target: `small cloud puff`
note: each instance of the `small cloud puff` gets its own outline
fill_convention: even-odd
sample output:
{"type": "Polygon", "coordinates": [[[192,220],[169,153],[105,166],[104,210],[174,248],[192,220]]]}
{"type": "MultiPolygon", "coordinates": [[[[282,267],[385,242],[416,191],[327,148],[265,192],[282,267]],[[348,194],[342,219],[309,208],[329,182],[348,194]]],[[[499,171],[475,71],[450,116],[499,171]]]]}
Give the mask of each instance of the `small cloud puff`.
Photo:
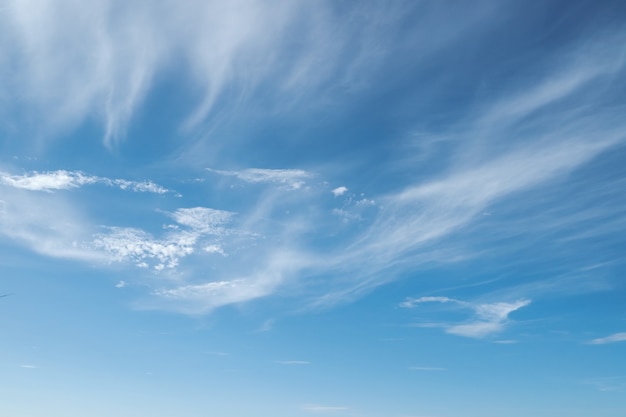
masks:
{"type": "Polygon", "coordinates": [[[225,257],[228,256],[220,245],[214,244],[213,244],[206,246],[204,249],[205,252],[210,253],[214,253],[219,254],[225,257]]]}
{"type": "Polygon", "coordinates": [[[336,197],[340,196],[344,194],[348,191],[348,188],[344,186],[341,186],[336,188],[331,191],[334,196],[336,197]]]}

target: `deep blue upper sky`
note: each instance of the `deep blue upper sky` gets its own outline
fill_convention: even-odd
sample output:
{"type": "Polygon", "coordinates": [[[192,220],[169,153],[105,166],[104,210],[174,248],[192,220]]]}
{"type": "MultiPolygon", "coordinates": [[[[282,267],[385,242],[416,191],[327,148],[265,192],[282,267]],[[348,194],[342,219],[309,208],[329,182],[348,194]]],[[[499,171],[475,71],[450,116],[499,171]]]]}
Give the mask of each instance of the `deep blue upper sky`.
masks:
{"type": "Polygon", "coordinates": [[[0,292],[0,301],[0,390],[7,415],[36,417],[121,416],[251,416],[449,417],[588,416],[620,417],[626,414],[626,287],[624,283],[626,239],[626,4],[619,1],[394,1],[390,2],[200,1],[19,1],[0,3],[0,292]]]}

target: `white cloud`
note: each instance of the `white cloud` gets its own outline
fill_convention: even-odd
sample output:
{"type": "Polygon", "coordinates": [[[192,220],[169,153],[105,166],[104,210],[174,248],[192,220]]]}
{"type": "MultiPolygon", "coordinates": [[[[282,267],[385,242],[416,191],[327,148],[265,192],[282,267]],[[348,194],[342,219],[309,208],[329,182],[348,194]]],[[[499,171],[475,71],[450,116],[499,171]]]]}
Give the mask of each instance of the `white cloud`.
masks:
{"type": "Polygon", "coordinates": [[[478,338],[483,338],[492,334],[503,331],[510,322],[508,316],[515,311],[530,304],[531,301],[527,299],[522,299],[512,302],[507,302],[485,303],[482,304],[460,301],[446,297],[422,297],[417,299],[411,298],[400,304],[401,307],[412,308],[422,303],[434,302],[441,303],[453,303],[463,308],[469,309],[473,310],[474,315],[469,321],[458,324],[441,324],[447,333],[465,337],[478,338]]]}
{"type": "Polygon", "coordinates": [[[169,192],[169,190],[150,181],[132,181],[120,179],[112,179],[101,177],[88,175],[78,171],[72,171],[59,170],[47,172],[32,172],[22,175],[12,175],[4,172],[0,172],[0,182],[11,187],[33,191],[42,191],[65,190],[81,187],[85,185],[98,184],[103,184],[109,186],[116,186],[123,190],[128,190],[138,192],[147,192],[161,194],[169,192]]]}
{"type": "Polygon", "coordinates": [[[150,181],[132,181],[117,179],[112,180],[100,178],[101,182],[108,183],[119,186],[120,189],[125,190],[129,190],[137,192],[147,192],[151,193],[162,194],[170,192],[171,191],[161,186],[150,181]]]}
{"type": "Polygon", "coordinates": [[[357,206],[375,206],[376,204],[377,203],[373,200],[365,198],[359,199],[356,203],[357,206]]]}
{"type": "Polygon", "coordinates": [[[176,222],[202,234],[220,235],[226,233],[226,231],[223,226],[230,221],[234,213],[225,211],[202,207],[196,207],[192,208],[184,208],[178,209],[170,215],[176,222]]]}
{"type": "MultiPolygon", "coordinates": [[[[156,308],[172,310],[190,314],[205,314],[225,305],[248,302],[275,293],[281,286],[298,279],[298,273],[313,263],[312,259],[290,249],[276,248],[256,254],[257,247],[252,247],[254,255],[262,259],[262,263],[250,265],[246,264],[238,265],[221,273],[222,279],[158,289],[153,292],[157,299],[145,304],[143,308],[156,308]],[[244,271],[238,276],[230,277],[238,270],[244,271]]],[[[273,321],[266,322],[260,331],[270,330],[273,321]]],[[[200,273],[198,279],[205,280],[211,279],[200,273]]]]}
{"type": "Polygon", "coordinates": [[[59,171],[47,172],[42,173],[34,172],[23,175],[12,175],[5,173],[0,173],[0,181],[6,185],[22,189],[38,191],[63,190],[80,187],[87,184],[92,184],[98,182],[98,177],[88,176],[80,172],[72,172],[60,170],[59,171]]]}
{"type": "Polygon", "coordinates": [[[30,369],[36,369],[37,367],[37,366],[30,364],[23,364],[25,365],[20,365],[21,368],[30,369]]]}
{"type": "Polygon", "coordinates": [[[47,256],[81,260],[90,262],[104,260],[103,256],[84,247],[81,243],[90,237],[93,229],[87,217],[62,195],[49,193],[32,193],[10,187],[0,186],[3,200],[0,200],[0,234],[12,240],[16,244],[25,246],[36,252],[47,256]]]}
{"type": "Polygon", "coordinates": [[[125,285],[127,285],[125,281],[122,280],[118,282],[115,286],[117,288],[123,288],[127,286],[125,285]]]}
{"type": "Polygon", "coordinates": [[[109,227],[107,233],[97,234],[91,245],[95,249],[105,250],[115,261],[130,261],[143,268],[148,262],[153,263],[156,270],[171,269],[177,267],[180,259],[194,253],[199,236],[195,233],[185,232],[172,233],[161,239],[155,239],[148,233],[138,229],[131,228],[109,227]]]}
{"type": "Polygon", "coordinates": [[[257,281],[249,279],[235,279],[228,281],[217,281],[194,285],[188,285],[170,289],[155,290],[154,294],[164,300],[171,308],[192,314],[201,314],[209,312],[218,307],[225,305],[241,303],[265,296],[272,292],[272,286],[262,281],[257,281]]]}
{"type": "Polygon", "coordinates": [[[214,244],[209,245],[205,246],[203,250],[208,253],[215,253],[219,254],[223,256],[227,256],[226,252],[223,249],[220,245],[214,244]]]}
{"type": "Polygon", "coordinates": [[[448,297],[432,296],[423,296],[425,297],[413,298],[408,298],[400,304],[400,307],[407,308],[412,308],[422,303],[433,302],[446,303],[450,302],[457,303],[463,303],[459,301],[448,297]]]}
{"type": "Polygon", "coordinates": [[[134,228],[108,227],[106,233],[96,234],[90,246],[94,249],[102,250],[111,256],[113,261],[129,261],[142,268],[152,265],[157,271],[176,268],[179,264],[179,260],[195,253],[202,244],[204,253],[217,253],[226,255],[221,245],[216,243],[205,244],[203,239],[209,235],[214,239],[222,237],[230,232],[225,226],[234,214],[230,212],[201,207],[192,208],[181,208],[168,215],[188,230],[181,230],[177,227],[167,227],[163,237],[157,238],[143,230],[134,228]]]}
{"type": "Polygon", "coordinates": [[[470,322],[451,326],[446,329],[447,333],[468,337],[477,338],[482,338],[494,333],[502,331],[508,323],[508,318],[509,314],[527,305],[532,301],[523,299],[510,303],[503,302],[488,304],[480,304],[473,307],[475,312],[476,318],[470,322]]]}
{"type": "Polygon", "coordinates": [[[229,171],[210,169],[206,170],[224,176],[232,176],[249,183],[275,183],[292,190],[296,190],[301,188],[305,184],[307,179],[314,177],[312,173],[303,170],[295,169],[264,169],[250,168],[245,170],[235,171],[229,171]]]}
{"type": "Polygon", "coordinates": [[[348,191],[348,188],[344,186],[341,186],[336,188],[331,191],[334,196],[336,197],[340,196],[344,194],[348,191]]]}
{"type": "Polygon", "coordinates": [[[597,345],[600,344],[605,344],[610,343],[621,342],[626,341],[626,332],[621,332],[623,333],[616,333],[606,337],[593,339],[588,343],[597,345]]]}
{"type": "Polygon", "coordinates": [[[513,340],[507,339],[505,340],[497,340],[493,341],[493,343],[500,344],[515,344],[520,343],[516,340],[513,340]]]}

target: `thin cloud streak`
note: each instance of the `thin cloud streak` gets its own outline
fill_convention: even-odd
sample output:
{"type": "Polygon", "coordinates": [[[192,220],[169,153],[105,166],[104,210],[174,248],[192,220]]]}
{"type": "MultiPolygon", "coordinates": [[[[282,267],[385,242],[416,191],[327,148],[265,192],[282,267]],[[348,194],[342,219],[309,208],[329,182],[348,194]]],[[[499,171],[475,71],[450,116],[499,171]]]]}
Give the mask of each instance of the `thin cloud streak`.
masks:
{"type": "Polygon", "coordinates": [[[300,189],[305,184],[307,179],[313,177],[312,173],[303,170],[295,169],[268,169],[251,168],[239,171],[229,171],[210,169],[206,170],[224,176],[232,176],[242,181],[250,183],[274,183],[292,190],[300,189]]]}
{"type": "Polygon", "coordinates": [[[626,332],[622,332],[620,333],[616,333],[606,337],[598,338],[594,339],[589,342],[589,344],[599,345],[626,341],[626,332]]]}

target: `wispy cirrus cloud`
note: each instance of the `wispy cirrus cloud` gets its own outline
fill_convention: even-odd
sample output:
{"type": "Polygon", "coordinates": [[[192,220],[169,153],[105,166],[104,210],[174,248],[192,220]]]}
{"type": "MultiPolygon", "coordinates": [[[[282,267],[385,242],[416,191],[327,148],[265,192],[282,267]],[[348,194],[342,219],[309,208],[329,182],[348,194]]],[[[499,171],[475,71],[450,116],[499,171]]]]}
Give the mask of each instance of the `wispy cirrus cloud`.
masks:
{"type": "MultiPolygon", "coordinates": [[[[394,163],[381,164],[376,172],[385,177],[385,187],[346,207],[334,207],[341,200],[332,198],[328,189],[316,189],[312,172],[301,169],[276,169],[208,170],[215,174],[253,184],[271,184],[282,190],[315,189],[310,194],[291,192],[289,204],[267,193],[255,200],[246,195],[237,215],[237,230],[254,237],[254,247],[226,247],[225,241],[233,230],[224,224],[235,218],[232,213],[183,208],[165,214],[176,222],[163,231],[148,227],[106,227],[95,234],[89,219],[65,226],[71,216],[55,211],[55,216],[34,208],[22,216],[17,215],[27,204],[16,205],[3,195],[11,211],[3,217],[2,233],[47,254],[61,253],[83,259],[87,254],[161,269],[182,267],[181,261],[199,253],[212,257],[210,267],[177,284],[156,284],[150,289],[160,307],[201,314],[226,304],[246,302],[282,291],[305,296],[311,305],[326,306],[350,300],[400,276],[434,264],[455,262],[477,256],[466,249],[478,238],[485,212],[498,204],[530,201],[548,185],[562,182],[599,157],[625,143],[623,113],[598,93],[623,76],[623,62],[614,36],[604,42],[583,38],[565,51],[556,51],[550,61],[532,68],[541,75],[531,79],[521,75],[498,93],[482,96],[429,135],[446,137],[446,152],[441,164],[431,171],[421,171],[417,163],[423,155],[409,153],[410,169],[391,177],[394,163]],[[357,211],[369,207],[377,208],[368,213],[357,211]]],[[[16,80],[41,108],[60,103],[50,117],[60,123],[76,123],[92,111],[104,120],[107,142],[113,144],[144,95],[153,77],[173,55],[185,61],[203,91],[196,111],[188,125],[200,125],[228,87],[244,85],[243,97],[264,88],[306,98],[343,73],[341,62],[324,59],[337,56],[350,40],[336,15],[325,21],[330,8],[278,2],[276,17],[259,3],[244,0],[243,7],[228,5],[217,14],[214,3],[172,8],[164,18],[164,3],[158,2],[147,11],[136,5],[100,1],[91,6],[27,7],[16,1],[0,19],[9,19],[12,39],[24,47],[23,63],[25,78],[16,80]],[[266,55],[270,45],[284,46],[293,30],[309,48],[289,48],[296,56],[279,51],[266,55]],[[60,59],[52,59],[67,39],[76,39],[84,48],[62,48],[60,59]],[[308,42],[299,27],[321,36],[308,42]],[[323,29],[337,28],[331,39],[323,29]],[[206,40],[214,40],[218,48],[208,48],[206,40]],[[284,71],[272,71],[280,60],[284,71]],[[50,64],[39,68],[41,56],[50,64]],[[331,62],[320,71],[318,63],[331,62]],[[40,26],[46,28],[47,36],[40,34],[40,26]],[[69,17],[83,13],[81,19],[69,17]]],[[[97,183],[140,191],[166,192],[156,184],[106,179],[69,171],[4,176],[4,187],[25,190],[62,190],[97,183]]],[[[446,327],[449,333],[480,337],[503,330],[511,313],[524,306],[525,298],[512,297],[521,301],[480,308],[449,299],[445,302],[474,310],[474,321],[446,327]]],[[[331,193],[339,197],[356,188],[344,178],[331,193]]],[[[564,197],[560,202],[565,211],[575,211],[564,197]]],[[[603,227],[597,233],[612,233],[613,227],[603,227]]],[[[521,229],[510,228],[503,232],[519,233],[521,229]]],[[[43,198],[29,201],[44,206],[43,198]]],[[[364,67],[368,59],[348,71],[364,67]]],[[[68,203],[73,214],[80,210],[68,203]]],[[[315,169],[320,177],[325,170],[315,169]]]]}
{"type": "Polygon", "coordinates": [[[238,171],[229,171],[210,169],[206,169],[210,172],[225,176],[231,176],[248,183],[273,183],[291,190],[296,190],[305,185],[306,181],[314,176],[314,174],[300,169],[269,169],[249,168],[238,171]]]}
{"type": "Polygon", "coordinates": [[[12,59],[0,61],[0,71],[12,74],[0,86],[15,100],[14,105],[30,109],[45,128],[57,130],[75,126],[87,117],[96,116],[103,125],[105,143],[112,145],[123,136],[127,125],[159,75],[171,69],[174,61],[182,64],[174,68],[185,75],[201,93],[189,111],[186,127],[201,125],[230,88],[241,91],[238,103],[245,103],[250,96],[282,97],[273,106],[280,109],[318,100],[316,94],[340,88],[355,88],[364,74],[378,63],[385,50],[381,45],[391,41],[386,30],[403,11],[388,7],[376,15],[375,5],[349,7],[341,17],[334,13],[332,2],[298,3],[281,0],[272,1],[271,6],[259,0],[240,0],[234,3],[192,1],[173,6],[171,2],[158,0],[148,4],[106,0],[96,0],[88,6],[69,0],[58,0],[53,3],[33,0],[7,2],[0,17],[2,47],[12,59]]]}
{"type": "Polygon", "coordinates": [[[168,309],[190,314],[206,314],[222,306],[247,302],[274,294],[283,286],[289,283],[297,282],[299,272],[303,270],[312,263],[311,259],[290,249],[276,248],[266,252],[257,254],[263,261],[258,263],[253,263],[254,269],[250,271],[250,265],[244,264],[230,269],[217,275],[224,279],[218,280],[206,274],[199,273],[197,279],[201,283],[171,286],[154,290],[152,294],[157,298],[142,304],[142,308],[151,308],[168,309]]]}
{"type": "Polygon", "coordinates": [[[622,332],[620,333],[615,333],[611,335],[605,337],[599,338],[594,339],[588,342],[590,344],[599,345],[626,341],[626,332],[622,332]]]}
{"type": "Polygon", "coordinates": [[[88,261],[100,261],[106,259],[103,255],[85,248],[81,243],[89,240],[94,228],[87,215],[68,200],[65,195],[49,193],[35,193],[4,186],[2,190],[2,196],[0,200],[0,234],[16,244],[25,246],[37,253],[47,256],[88,261]]]}
{"type": "Polygon", "coordinates": [[[133,181],[122,179],[112,179],[90,175],[77,171],[58,170],[47,172],[31,172],[21,175],[12,175],[4,172],[0,172],[0,182],[5,185],[20,189],[35,191],[44,191],[67,190],[93,184],[101,184],[126,190],[137,192],[147,192],[160,194],[164,194],[171,191],[151,181],[133,181]]]}
{"type": "Polygon", "coordinates": [[[414,308],[424,303],[453,303],[463,308],[473,310],[473,316],[469,321],[457,324],[444,323],[440,325],[445,329],[446,333],[473,338],[482,338],[503,331],[510,322],[509,315],[513,312],[530,304],[532,300],[522,299],[512,302],[478,303],[472,303],[453,299],[446,297],[421,297],[419,298],[410,298],[401,303],[400,306],[406,308],[414,308]]]}
{"type": "MultiPolygon", "coordinates": [[[[624,38],[622,33],[608,38],[605,45],[598,39],[577,44],[551,62],[542,80],[536,83],[522,82],[502,97],[492,97],[480,101],[458,121],[436,135],[446,136],[445,146],[451,149],[448,168],[424,178],[419,178],[375,198],[380,208],[365,231],[353,241],[338,263],[358,265],[360,278],[333,293],[326,294],[319,299],[320,304],[330,304],[353,297],[384,283],[393,275],[389,270],[452,262],[470,255],[449,238],[464,235],[460,242],[482,239],[473,226],[487,223],[484,214],[491,207],[518,199],[559,182],[566,182],[568,177],[600,156],[623,145],[626,139],[620,126],[624,125],[613,107],[602,107],[604,99],[594,93],[594,88],[603,89],[625,71],[621,55],[610,53],[611,48],[618,48],[616,40],[624,38]]],[[[510,227],[497,229],[498,236],[521,233],[520,229],[510,227]]],[[[565,211],[574,211],[579,208],[562,200],[558,206],[565,211]]],[[[525,224],[526,228],[546,227],[554,223],[551,218],[549,223],[525,224]]],[[[523,199],[524,205],[532,204],[533,199],[523,199]]],[[[560,227],[564,229],[572,225],[560,222],[560,227]]],[[[413,163],[420,160],[420,154],[413,156],[413,163]]],[[[613,195],[618,188],[617,184],[609,190],[613,195]]],[[[601,224],[606,219],[594,216],[601,224]]],[[[609,227],[602,230],[610,234],[609,227]]]]}

